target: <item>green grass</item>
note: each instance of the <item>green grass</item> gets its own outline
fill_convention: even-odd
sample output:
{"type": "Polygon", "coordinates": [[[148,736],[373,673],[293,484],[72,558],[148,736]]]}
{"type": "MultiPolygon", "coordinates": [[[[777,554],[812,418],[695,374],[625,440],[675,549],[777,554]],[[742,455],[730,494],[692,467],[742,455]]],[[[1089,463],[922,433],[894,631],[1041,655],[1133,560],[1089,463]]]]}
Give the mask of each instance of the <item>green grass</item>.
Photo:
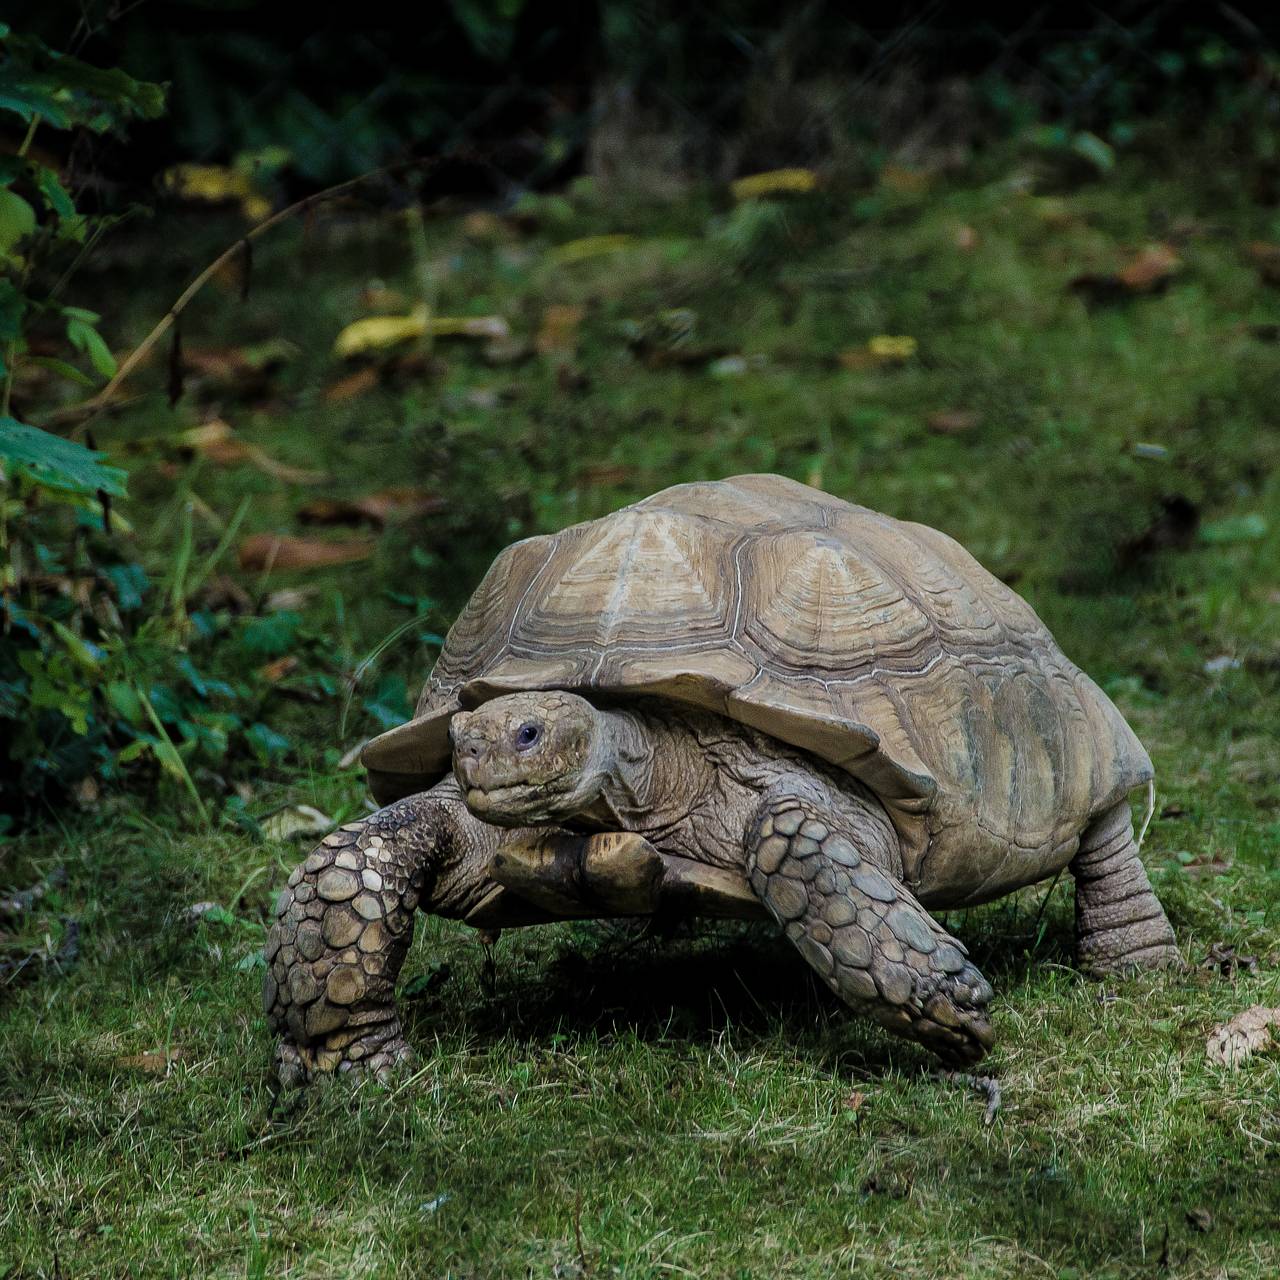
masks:
{"type": "MultiPolygon", "coordinates": [[[[505,935],[489,958],[466,928],[426,921],[405,975],[435,978],[406,1010],[421,1069],[391,1091],[338,1085],[276,1098],[253,958],[273,894],[305,849],[256,842],[228,825],[203,831],[181,791],[106,796],[95,813],[64,812],[4,847],[2,882],[21,886],[62,865],[69,880],[38,925],[79,917],[84,951],[77,966],[10,985],[0,1015],[0,1276],[694,1276],[1269,1277],[1280,1273],[1280,1056],[1273,1049],[1230,1073],[1205,1062],[1207,1032],[1251,1003],[1276,1004],[1280,938],[1280,346],[1265,339],[1280,307],[1243,256],[1245,242],[1277,234],[1273,215],[1189,156],[1180,167],[1133,168],[1066,196],[1030,196],[993,164],[913,196],[835,189],[750,224],[709,197],[656,208],[616,208],[585,195],[543,203],[538,228],[494,245],[468,238],[457,218],[428,221],[423,263],[394,219],[337,215],[263,244],[249,303],[215,290],[188,315],[187,345],[288,338],[299,350],[260,404],[219,396],[220,413],[282,461],[330,471],[334,497],[414,481],[448,498],[445,513],[387,531],[369,565],[313,576],[306,625],[367,653],[408,616],[386,591],[425,597],[442,631],[498,547],[513,537],[598,515],[674,481],[775,469],[873,507],[944,528],[1029,598],[1070,654],[1112,692],[1155,758],[1161,796],[1144,855],[1190,961],[1219,941],[1260,959],[1257,973],[1198,970],[1099,986],[1073,971],[1067,883],[947,918],[994,984],[1003,1111],[985,1128],[979,1100],[932,1080],[924,1053],[849,1018],[769,930],[708,928],[666,939],[579,925],[505,935]],[[552,302],[585,307],[573,380],[542,358],[490,367],[475,344],[440,343],[441,366],[336,405],[320,392],[339,373],[327,351],[371,276],[413,292],[425,267],[441,314],[503,313],[526,336],[552,302]],[[1184,267],[1162,295],[1092,308],[1067,285],[1080,272],[1113,269],[1149,240],[1174,239],[1184,267]],[[1174,493],[1196,503],[1211,535],[1234,517],[1263,516],[1263,535],[1126,555],[1174,493]],[[745,372],[646,365],[627,335],[666,333],[673,307],[697,314],[692,342],[747,356],[745,372]],[[880,333],[916,337],[918,354],[898,368],[848,369],[836,357],[880,333]],[[564,267],[545,250],[579,236],[619,232],[638,237],[630,250],[564,267]],[[237,923],[184,924],[184,907],[208,899],[232,908],[237,923]],[[979,416],[968,433],[934,435],[927,415],[961,408],[979,416]],[[172,1051],[167,1073],[128,1061],[172,1051]]],[[[193,496],[225,520],[248,494],[247,531],[296,531],[295,507],[314,494],[246,469],[190,463],[173,479],[136,443],[198,422],[198,399],[169,411],[156,396],[99,425],[97,442],[133,471],[127,514],[147,555],[162,566],[193,496]]],[[[94,282],[119,331],[138,338],[231,227],[185,219],[123,245],[94,282]]],[[[257,780],[252,813],[291,799],[347,816],[360,812],[362,783],[335,761],[371,727],[336,701],[289,711],[302,765],[257,780]]],[[[375,666],[425,676],[433,651],[411,629],[375,666]]],[[[199,552],[213,549],[218,527],[197,523],[199,552]]],[[[200,778],[214,813],[223,805],[215,777],[200,778]]]]}

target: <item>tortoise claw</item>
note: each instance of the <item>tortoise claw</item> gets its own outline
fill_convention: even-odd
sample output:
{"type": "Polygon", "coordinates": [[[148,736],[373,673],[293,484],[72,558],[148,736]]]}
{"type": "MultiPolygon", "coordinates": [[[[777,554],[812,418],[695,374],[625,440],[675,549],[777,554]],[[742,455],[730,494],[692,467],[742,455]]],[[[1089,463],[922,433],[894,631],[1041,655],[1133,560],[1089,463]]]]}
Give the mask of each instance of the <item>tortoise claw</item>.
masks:
{"type": "Polygon", "coordinates": [[[273,1060],[274,1072],[282,1088],[287,1090],[299,1088],[324,1077],[339,1076],[352,1083],[368,1078],[387,1085],[398,1071],[414,1059],[414,1052],[404,1039],[398,1023],[373,1028],[353,1037],[350,1031],[330,1036],[318,1044],[300,1045],[285,1036],[277,1044],[273,1060]]]}

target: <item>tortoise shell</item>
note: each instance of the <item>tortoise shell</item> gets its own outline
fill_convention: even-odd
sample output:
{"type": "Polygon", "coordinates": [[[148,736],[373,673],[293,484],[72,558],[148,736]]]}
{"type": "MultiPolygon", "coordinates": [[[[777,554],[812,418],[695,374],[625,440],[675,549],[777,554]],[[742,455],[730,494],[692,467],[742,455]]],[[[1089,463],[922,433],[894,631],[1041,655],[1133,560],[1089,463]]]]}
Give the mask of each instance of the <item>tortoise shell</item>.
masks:
{"type": "Polygon", "coordinates": [[[949,537],[923,525],[893,519],[776,475],[746,475],[722,481],[677,485],[605,517],[513,544],[500,554],[452,628],[411,721],[372,740],[362,757],[381,803],[430,786],[450,769],[448,723],[454,712],[516,690],[558,688],[602,698],[657,697],[717,712],[811,753],[859,778],[880,796],[902,839],[905,877],[927,903],[980,902],[1050,874],[1069,860],[1089,819],[1153,776],[1148,755],[1105,693],[1067,659],[1031,608],[949,537]]]}

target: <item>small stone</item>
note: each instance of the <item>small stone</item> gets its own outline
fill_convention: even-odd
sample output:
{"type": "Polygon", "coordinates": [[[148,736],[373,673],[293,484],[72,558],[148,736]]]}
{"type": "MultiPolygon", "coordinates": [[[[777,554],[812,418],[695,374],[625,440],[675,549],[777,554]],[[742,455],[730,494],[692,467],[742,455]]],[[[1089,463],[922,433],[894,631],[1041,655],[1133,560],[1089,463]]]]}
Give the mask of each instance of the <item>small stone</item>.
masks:
{"type": "Polygon", "coordinates": [[[317,893],[329,902],[339,902],[352,898],[359,889],[359,882],[356,876],[346,869],[330,869],[320,876],[317,885],[317,893]]]}
{"type": "Polygon", "coordinates": [[[388,945],[389,941],[385,928],[380,920],[367,924],[361,933],[358,945],[361,952],[368,953],[382,953],[388,945]]]}
{"type": "Polygon", "coordinates": [[[362,883],[365,888],[376,892],[382,890],[383,886],[383,880],[381,875],[376,871],[372,869],[365,869],[361,874],[361,879],[362,883]]]}
{"type": "Polygon", "coordinates": [[[891,962],[878,955],[872,958],[871,972],[878,988],[884,999],[893,1005],[903,1005],[910,997],[914,986],[910,970],[900,964],[891,962]]]}
{"type": "Polygon", "coordinates": [[[900,901],[892,906],[886,917],[886,922],[895,935],[905,944],[917,951],[927,955],[933,952],[937,945],[936,936],[925,919],[920,914],[900,901]]]}
{"type": "Polygon", "coordinates": [[[834,934],[831,949],[834,955],[841,963],[859,968],[867,968],[871,959],[871,947],[869,937],[857,926],[849,926],[837,930],[834,934]]]}
{"type": "Polygon", "coordinates": [[[856,888],[868,897],[881,902],[894,902],[897,897],[897,891],[887,878],[874,868],[867,866],[862,866],[853,872],[851,879],[856,888]]]}
{"type": "Polygon", "coordinates": [[[959,949],[951,941],[945,941],[938,944],[933,958],[934,964],[945,972],[953,974],[959,972],[965,967],[966,959],[959,949]]]}
{"type": "Polygon", "coordinates": [[[295,900],[304,904],[309,902],[315,897],[315,887],[310,883],[301,883],[294,890],[295,900]]]}
{"type": "Polygon", "coordinates": [[[802,811],[798,808],[774,815],[773,822],[775,831],[779,832],[787,836],[793,836],[798,832],[804,820],[802,811]]]}
{"type": "Polygon", "coordinates": [[[808,906],[808,897],[804,886],[797,881],[786,877],[774,876],[770,880],[766,889],[766,899],[782,919],[793,919],[799,917],[808,906]]]}
{"type": "Polygon", "coordinates": [[[296,1004],[307,1004],[314,1000],[320,994],[320,990],[309,968],[302,966],[295,966],[290,973],[288,983],[292,1001],[296,1004]]]}
{"type": "Polygon", "coordinates": [[[382,918],[384,911],[382,905],[377,897],[368,893],[363,893],[351,904],[356,913],[366,920],[372,921],[382,918]]]}
{"type": "Polygon", "coordinates": [[[318,921],[307,921],[299,928],[296,943],[297,950],[304,958],[310,961],[318,959],[324,949],[321,926],[318,921]]]}
{"type": "Polygon", "coordinates": [[[328,910],[322,921],[322,934],[325,942],[332,948],[339,948],[347,946],[360,936],[365,923],[346,908],[328,910]]]}
{"type": "Polygon", "coordinates": [[[345,850],[336,856],[334,861],[334,865],[341,868],[352,870],[357,870],[361,867],[361,862],[354,853],[349,850],[345,850]]]}
{"type": "Polygon", "coordinates": [[[806,934],[799,939],[796,945],[801,953],[814,969],[824,976],[832,974],[834,968],[831,952],[825,946],[814,940],[811,935],[806,934]]]}
{"type": "Polygon", "coordinates": [[[366,978],[361,970],[351,965],[340,965],[329,974],[325,990],[328,1000],[337,1005],[346,1006],[355,1003],[366,990],[366,978]]]}
{"type": "Polygon", "coordinates": [[[819,846],[818,841],[799,834],[790,841],[790,855],[796,859],[805,859],[810,858],[818,852],[819,846]]]}
{"type": "Polygon", "coordinates": [[[818,842],[825,840],[829,834],[829,828],[820,821],[810,819],[802,824],[800,832],[803,836],[818,842]]]}
{"type": "Polygon", "coordinates": [[[757,867],[765,873],[771,875],[777,871],[787,853],[788,841],[782,836],[770,836],[761,842],[757,849],[756,860],[757,867]]]}
{"type": "Polygon", "coordinates": [[[856,917],[857,913],[852,903],[846,897],[832,897],[825,901],[822,908],[822,916],[831,926],[835,927],[852,922],[856,917]]]}
{"type": "Polygon", "coordinates": [[[861,861],[860,857],[854,845],[846,838],[837,834],[830,836],[822,842],[823,852],[832,861],[853,868],[858,866],[861,861]]]}

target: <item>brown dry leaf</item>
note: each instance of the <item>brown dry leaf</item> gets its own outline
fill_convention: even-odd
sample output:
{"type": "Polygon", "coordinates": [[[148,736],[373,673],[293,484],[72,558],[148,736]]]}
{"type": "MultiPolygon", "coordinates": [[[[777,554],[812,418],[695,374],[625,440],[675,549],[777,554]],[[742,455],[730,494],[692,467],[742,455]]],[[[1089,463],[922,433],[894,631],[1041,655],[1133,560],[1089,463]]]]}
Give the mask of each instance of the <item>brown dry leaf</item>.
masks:
{"type": "Polygon", "coordinates": [[[1070,286],[1073,291],[1083,294],[1093,302],[1112,302],[1128,297],[1153,295],[1163,290],[1180,268],[1181,260],[1170,245],[1156,244],[1145,248],[1114,274],[1083,274],[1074,278],[1070,286]]]}
{"type": "Polygon", "coordinates": [[[585,309],[580,306],[556,304],[546,307],[535,342],[535,349],[542,355],[559,354],[572,355],[577,345],[579,326],[585,314],[585,309]]]}
{"type": "Polygon", "coordinates": [[[265,680],[271,683],[275,683],[291,673],[299,666],[299,660],[291,655],[285,655],[270,662],[259,668],[257,674],[265,680]]]}
{"type": "Polygon", "coordinates": [[[438,495],[407,486],[394,486],[355,500],[316,499],[299,509],[298,517],[302,523],[310,525],[360,524],[366,523],[379,528],[396,519],[407,519],[437,513],[445,507],[445,500],[438,495]]]}
{"type": "Polygon", "coordinates": [[[257,534],[244,539],[240,545],[238,555],[240,567],[247,571],[261,571],[322,568],[355,562],[368,558],[374,552],[375,544],[372,540],[356,539],[339,542],[312,540],[277,534],[257,534]]]}
{"type": "Polygon", "coordinates": [[[249,464],[275,479],[285,483],[308,485],[322,483],[327,477],[325,473],[294,467],[274,459],[261,448],[241,438],[229,424],[220,419],[214,419],[200,426],[183,432],[179,438],[183,448],[204,457],[218,465],[225,466],[249,464]]]}
{"type": "Polygon", "coordinates": [[[334,825],[333,819],[314,807],[303,804],[296,804],[281,809],[263,819],[261,825],[264,836],[268,839],[283,841],[299,838],[312,838],[326,834],[334,825]]]}
{"type": "Polygon", "coordinates": [[[615,486],[624,484],[630,481],[634,474],[634,468],[623,464],[609,463],[594,463],[581,468],[578,474],[580,483],[587,485],[615,486]]]}
{"type": "Polygon", "coordinates": [[[1117,278],[1126,289],[1137,294],[1152,293],[1165,286],[1182,263],[1173,248],[1166,244],[1155,244],[1145,248],[1130,262],[1117,273],[1117,278]]]}
{"type": "Polygon", "coordinates": [[[1262,241],[1252,241],[1245,248],[1246,255],[1256,268],[1262,280],[1269,285],[1280,287],[1280,246],[1262,241]]]}
{"type": "Polygon", "coordinates": [[[376,367],[369,366],[339,378],[328,385],[323,392],[323,398],[330,403],[343,402],[363,395],[377,387],[380,381],[380,373],[376,367]]]}
{"type": "Polygon", "coordinates": [[[172,1065],[188,1056],[187,1050],[177,1046],[164,1050],[152,1050],[133,1055],[118,1057],[114,1061],[117,1066],[159,1075],[167,1075],[172,1065]]]}
{"type": "Polygon", "coordinates": [[[966,433],[978,426],[981,420],[980,415],[976,412],[958,409],[936,411],[925,418],[925,426],[933,433],[944,435],[954,435],[966,433]]]}
{"type": "Polygon", "coordinates": [[[865,1094],[859,1090],[854,1090],[844,1099],[843,1104],[845,1108],[855,1113],[859,1111],[863,1106],[865,1102],[865,1094]]]}
{"type": "Polygon", "coordinates": [[[1211,1063],[1235,1069],[1243,1065],[1252,1055],[1265,1049],[1273,1042],[1270,1027],[1280,1025],[1280,1007],[1270,1008],[1255,1004],[1212,1031],[1206,1043],[1206,1056],[1211,1063]]]}
{"type": "Polygon", "coordinates": [[[926,172],[911,169],[898,165],[888,165],[882,170],[879,180],[881,186],[895,194],[906,196],[918,196],[927,192],[932,182],[932,175],[926,172]]]}

